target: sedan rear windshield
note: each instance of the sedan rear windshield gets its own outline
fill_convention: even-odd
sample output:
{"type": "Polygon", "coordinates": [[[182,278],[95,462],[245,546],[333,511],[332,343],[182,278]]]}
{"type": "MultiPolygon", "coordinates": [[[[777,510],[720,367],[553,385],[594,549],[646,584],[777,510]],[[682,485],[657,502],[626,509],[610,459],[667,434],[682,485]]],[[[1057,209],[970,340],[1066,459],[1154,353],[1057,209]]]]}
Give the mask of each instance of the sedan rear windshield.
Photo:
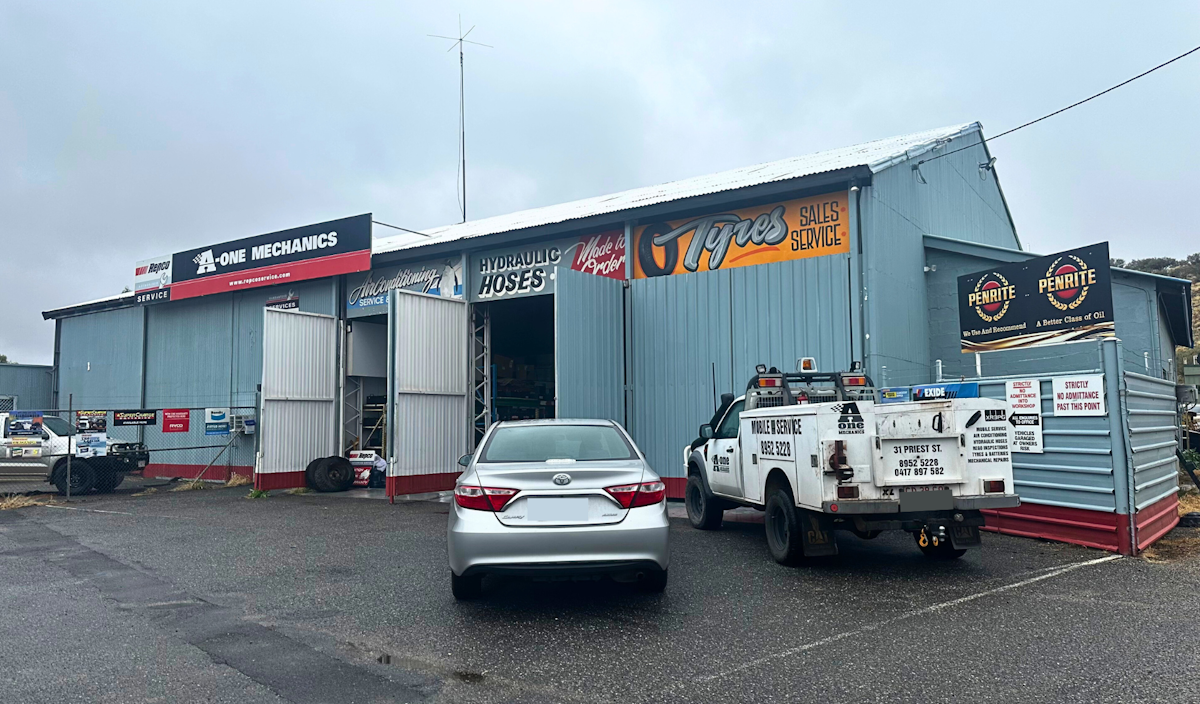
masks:
{"type": "Polygon", "coordinates": [[[637,454],[621,433],[613,426],[549,424],[545,425],[514,426],[497,428],[484,448],[479,462],[542,462],[555,459],[567,459],[579,461],[593,461],[637,459],[637,454]]]}

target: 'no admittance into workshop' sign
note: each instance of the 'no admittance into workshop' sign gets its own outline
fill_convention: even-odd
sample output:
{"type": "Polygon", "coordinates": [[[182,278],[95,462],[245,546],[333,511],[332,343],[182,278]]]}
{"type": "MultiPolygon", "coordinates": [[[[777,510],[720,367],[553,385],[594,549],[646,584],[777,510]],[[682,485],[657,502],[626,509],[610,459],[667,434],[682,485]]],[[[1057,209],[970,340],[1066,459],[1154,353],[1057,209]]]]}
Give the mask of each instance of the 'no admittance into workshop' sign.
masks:
{"type": "Polygon", "coordinates": [[[1108,242],[1098,244],[998,267],[958,278],[958,297],[961,349],[963,353],[1011,349],[1109,337],[1115,335],[1108,242]]]}

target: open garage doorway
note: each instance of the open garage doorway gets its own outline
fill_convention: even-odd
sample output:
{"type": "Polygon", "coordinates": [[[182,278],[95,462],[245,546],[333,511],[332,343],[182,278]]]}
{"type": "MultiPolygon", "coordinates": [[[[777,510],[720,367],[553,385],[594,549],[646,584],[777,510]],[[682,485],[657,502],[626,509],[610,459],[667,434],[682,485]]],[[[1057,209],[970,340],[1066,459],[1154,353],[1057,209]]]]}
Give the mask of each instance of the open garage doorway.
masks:
{"type": "Polygon", "coordinates": [[[479,308],[475,316],[485,315],[490,331],[490,368],[487,373],[491,403],[489,424],[497,421],[551,418],[555,417],[555,351],[554,296],[544,295],[474,304],[479,308]]]}

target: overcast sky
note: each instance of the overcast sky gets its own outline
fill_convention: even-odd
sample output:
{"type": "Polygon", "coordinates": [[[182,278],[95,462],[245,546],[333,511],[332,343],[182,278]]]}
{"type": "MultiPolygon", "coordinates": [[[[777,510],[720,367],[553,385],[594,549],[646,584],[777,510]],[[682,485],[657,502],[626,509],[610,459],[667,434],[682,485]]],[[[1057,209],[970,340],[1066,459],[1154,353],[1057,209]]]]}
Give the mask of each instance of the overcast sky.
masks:
{"type": "MultiPolygon", "coordinates": [[[[459,11],[473,39],[496,48],[467,47],[468,216],[476,218],[622,190],[977,119],[990,136],[1117,83],[1200,43],[1200,6],[1196,3],[1077,3],[1071,11],[1047,2],[960,3],[828,2],[531,3],[327,2],[86,2],[5,0],[0,6],[0,284],[0,351],[23,363],[50,363],[54,323],[42,321],[39,311],[118,293],[132,283],[135,260],[362,212],[417,230],[458,221],[455,185],[458,93],[457,55],[426,34],[454,34],[459,11]]],[[[1200,172],[1200,52],[1095,102],[992,143],[1000,179],[1026,250],[1048,252],[1109,239],[1114,256],[1127,258],[1200,252],[1194,200],[1200,172]]]]}

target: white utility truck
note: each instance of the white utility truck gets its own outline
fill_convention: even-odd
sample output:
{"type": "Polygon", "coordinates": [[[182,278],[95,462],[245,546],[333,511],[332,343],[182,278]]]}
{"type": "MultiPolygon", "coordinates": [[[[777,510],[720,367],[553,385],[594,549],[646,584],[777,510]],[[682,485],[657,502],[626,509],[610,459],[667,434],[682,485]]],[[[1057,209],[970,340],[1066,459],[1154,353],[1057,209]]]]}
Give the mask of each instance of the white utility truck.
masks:
{"type": "MultiPolygon", "coordinates": [[[[812,371],[785,373],[759,365],[742,398],[725,394],[711,422],[700,427],[700,437],[683,451],[687,470],[686,509],[693,527],[710,530],[720,527],[724,510],[742,505],[764,510],[768,547],[776,562],[794,564],[804,557],[837,554],[833,531],[845,529],[866,540],[887,529],[912,532],[924,554],[934,559],[954,559],[980,544],[979,528],[984,522],[981,509],[1019,506],[1013,484],[1006,402],[982,397],[879,404],[872,382],[856,365],[850,372],[820,373],[812,371]]],[[[805,370],[816,366],[809,357],[796,364],[805,370]]]]}

